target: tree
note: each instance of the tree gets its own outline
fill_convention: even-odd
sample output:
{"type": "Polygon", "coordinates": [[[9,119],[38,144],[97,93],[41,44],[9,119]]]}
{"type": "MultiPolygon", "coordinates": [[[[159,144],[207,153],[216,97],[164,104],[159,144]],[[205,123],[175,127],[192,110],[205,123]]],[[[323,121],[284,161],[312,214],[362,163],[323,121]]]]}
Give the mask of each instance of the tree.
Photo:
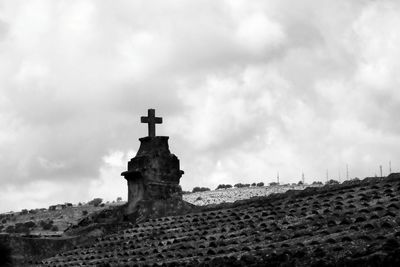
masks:
{"type": "Polygon", "coordinates": [[[299,185],[303,185],[303,181],[300,181],[296,184],[299,185]]]}
{"type": "Polygon", "coordinates": [[[34,226],[35,224],[33,222],[28,222],[26,223],[16,223],[15,225],[14,232],[16,233],[20,233],[29,234],[30,230],[31,227],[28,226],[32,226],[32,223],[33,223],[34,226]]]}
{"type": "Polygon", "coordinates": [[[251,186],[254,187],[256,186],[256,183],[252,183],[251,186]]]}
{"type": "Polygon", "coordinates": [[[29,222],[25,222],[24,225],[28,228],[32,228],[36,226],[35,222],[31,221],[27,221],[29,222]]]}
{"type": "Polygon", "coordinates": [[[122,198],[121,197],[117,197],[116,201],[118,202],[122,201],[122,198]]]}
{"type": "Polygon", "coordinates": [[[321,185],[324,184],[320,181],[315,181],[311,184],[314,185],[321,185]]]}
{"type": "Polygon", "coordinates": [[[225,189],[232,188],[232,185],[228,184],[220,184],[216,189],[216,190],[221,189],[225,189]]]}
{"type": "Polygon", "coordinates": [[[15,231],[15,227],[12,225],[10,225],[6,227],[5,231],[8,233],[14,233],[15,231]]]}
{"type": "Polygon", "coordinates": [[[264,183],[262,182],[260,182],[255,185],[258,187],[263,187],[264,185],[264,183]]]}
{"type": "Polygon", "coordinates": [[[270,185],[268,186],[276,186],[280,184],[276,182],[272,182],[268,184],[270,185]]]}
{"type": "Polygon", "coordinates": [[[192,193],[201,192],[210,191],[210,189],[205,187],[194,187],[192,191],[192,193]]]}
{"type": "Polygon", "coordinates": [[[102,203],[103,199],[101,198],[95,198],[87,203],[90,205],[92,205],[96,207],[100,205],[102,203]]]}
{"type": "Polygon", "coordinates": [[[50,230],[53,224],[53,221],[51,220],[43,221],[42,219],[39,223],[43,230],[50,230]]]}
{"type": "Polygon", "coordinates": [[[330,185],[335,185],[339,184],[339,182],[335,180],[332,179],[330,180],[325,184],[330,185]]]}

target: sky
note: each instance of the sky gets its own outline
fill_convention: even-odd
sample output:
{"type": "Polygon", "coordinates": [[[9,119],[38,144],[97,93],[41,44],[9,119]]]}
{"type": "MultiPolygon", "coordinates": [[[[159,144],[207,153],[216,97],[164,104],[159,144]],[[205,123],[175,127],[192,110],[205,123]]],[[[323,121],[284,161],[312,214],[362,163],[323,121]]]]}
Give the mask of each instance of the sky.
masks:
{"type": "Polygon", "coordinates": [[[171,152],[177,155],[185,172],[180,183],[183,189],[189,191],[196,186],[215,188],[219,184],[275,182],[278,171],[281,183],[299,182],[303,172],[306,182],[325,181],[327,172],[330,179],[346,180],[346,164],[349,178],[379,175],[380,164],[384,175],[389,174],[389,161],[393,172],[400,171],[400,1],[342,0],[263,0],[136,1],[120,0],[38,1],[0,0],[0,212],[47,207],[53,204],[86,202],[96,197],[111,201],[118,197],[127,198],[127,185],[120,173],[126,170],[127,161],[134,156],[139,147],[139,138],[147,135],[147,126],[140,123],[140,116],[146,115],[148,107],[156,109],[156,115],[163,117],[163,124],[157,126],[157,134],[168,136],[171,152]]]}

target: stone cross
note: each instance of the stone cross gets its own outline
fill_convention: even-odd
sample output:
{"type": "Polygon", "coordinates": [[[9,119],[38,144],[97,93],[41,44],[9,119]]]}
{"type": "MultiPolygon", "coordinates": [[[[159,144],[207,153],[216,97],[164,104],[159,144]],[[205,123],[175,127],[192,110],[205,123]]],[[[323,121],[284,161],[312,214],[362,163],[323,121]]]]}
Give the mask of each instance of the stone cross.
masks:
{"type": "Polygon", "coordinates": [[[142,116],[141,119],[141,123],[147,123],[148,125],[148,126],[149,137],[155,137],[156,133],[155,124],[161,124],[162,122],[162,118],[160,117],[155,117],[155,110],[153,109],[148,109],[148,116],[146,117],[142,116]]]}

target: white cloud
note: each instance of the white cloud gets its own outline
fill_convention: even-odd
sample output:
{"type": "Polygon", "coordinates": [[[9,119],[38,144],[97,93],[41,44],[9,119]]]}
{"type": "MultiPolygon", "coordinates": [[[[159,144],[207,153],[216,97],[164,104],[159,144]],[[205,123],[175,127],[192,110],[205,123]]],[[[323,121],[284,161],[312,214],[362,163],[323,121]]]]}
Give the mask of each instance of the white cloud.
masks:
{"type": "Polygon", "coordinates": [[[134,151],[129,151],[125,153],[121,151],[115,151],[110,153],[103,157],[103,164],[100,168],[100,174],[98,179],[92,181],[89,187],[89,193],[88,193],[91,198],[95,198],[99,197],[103,199],[104,202],[109,201],[115,201],[120,196],[123,200],[127,200],[127,185],[126,181],[123,177],[118,175],[120,173],[126,170],[127,166],[127,162],[136,154],[134,151]]]}
{"type": "Polygon", "coordinates": [[[259,14],[253,14],[248,17],[243,19],[239,24],[237,31],[237,37],[238,41],[245,49],[249,50],[250,53],[254,53],[262,57],[262,53],[274,48],[282,44],[285,40],[285,34],[280,24],[270,20],[263,14],[257,13],[259,14]]]}

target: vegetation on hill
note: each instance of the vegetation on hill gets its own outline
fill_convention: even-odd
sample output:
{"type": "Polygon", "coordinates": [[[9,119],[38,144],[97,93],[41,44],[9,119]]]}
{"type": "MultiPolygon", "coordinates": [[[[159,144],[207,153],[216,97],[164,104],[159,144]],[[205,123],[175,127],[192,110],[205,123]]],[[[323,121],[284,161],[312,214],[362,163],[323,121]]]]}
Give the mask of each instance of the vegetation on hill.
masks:
{"type": "Polygon", "coordinates": [[[336,185],[341,184],[336,180],[330,179],[332,180],[330,180],[325,184],[330,185],[336,185]]]}
{"type": "Polygon", "coordinates": [[[221,189],[227,189],[232,188],[232,185],[228,184],[221,184],[217,186],[216,190],[221,189]]]}
{"type": "Polygon", "coordinates": [[[92,205],[96,207],[100,205],[102,203],[103,199],[101,198],[96,198],[88,202],[89,205],[92,205]]]}
{"type": "Polygon", "coordinates": [[[201,192],[210,191],[210,188],[202,187],[194,187],[192,191],[192,193],[201,192]]]}
{"type": "Polygon", "coordinates": [[[72,205],[51,205],[52,209],[43,209],[27,210],[25,209],[20,212],[0,214],[0,233],[6,233],[15,235],[30,236],[58,236],[62,235],[64,231],[70,227],[79,223],[84,218],[104,209],[124,204],[124,202],[103,204],[101,198],[96,198],[86,204],[82,204],[74,206],[72,205]],[[56,209],[52,207],[60,207],[56,209]]]}

